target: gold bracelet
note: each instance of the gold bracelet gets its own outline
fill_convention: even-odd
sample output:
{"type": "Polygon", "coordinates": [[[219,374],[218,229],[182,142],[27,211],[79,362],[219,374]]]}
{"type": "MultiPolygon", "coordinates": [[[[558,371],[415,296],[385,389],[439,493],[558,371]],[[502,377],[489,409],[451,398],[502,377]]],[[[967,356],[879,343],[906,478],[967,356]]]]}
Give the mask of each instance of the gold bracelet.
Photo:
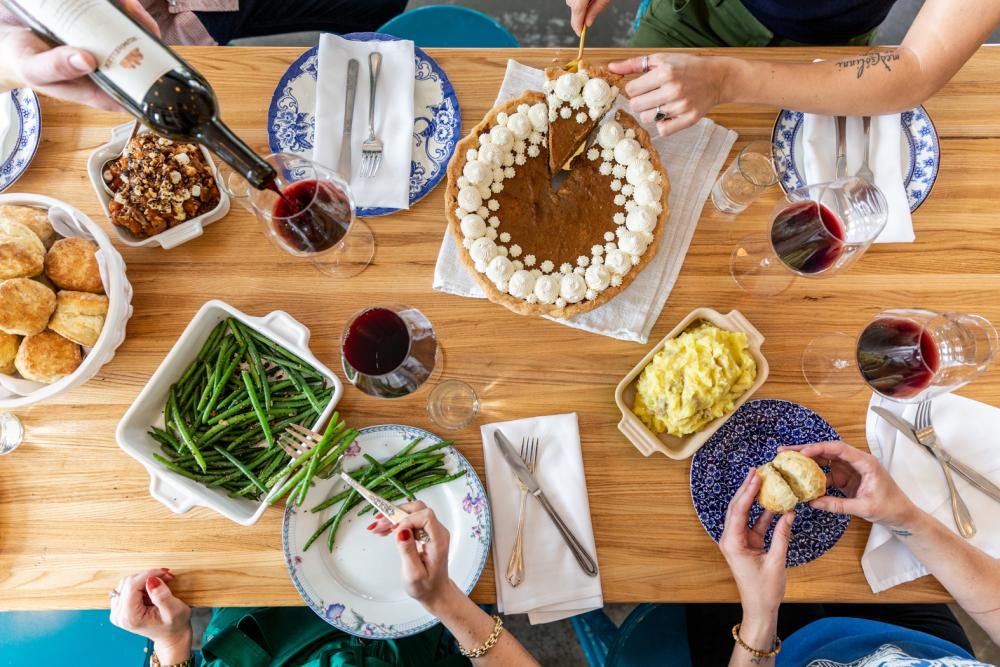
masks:
{"type": "Polygon", "coordinates": [[[770,651],[762,651],[751,647],[744,642],[739,635],[741,623],[737,623],[732,629],[732,634],[733,638],[738,645],[754,657],[759,658],[771,658],[775,656],[780,652],[782,644],[781,639],[775,635],[773,647],[770,651]]]}
{"type": "Polygon", "coordinates": [[[495,625],[493,631],[485,641],[482,646],[472,650],[466,649],[460,645],[459,648],[461,654],[465,657],[473,659],[478,658],[486,654],[497,642],[503,630],[503,622],[499,615],[492,615],[495,621],[495,625]]]}
{"type": "Polygon", "coordinates": [[[193,656],[189,657],[185,661],[171,665],[162,665],[155,653],[153,653],[150,662],[150,667],[193,667],[194,663],[193,656]]]}

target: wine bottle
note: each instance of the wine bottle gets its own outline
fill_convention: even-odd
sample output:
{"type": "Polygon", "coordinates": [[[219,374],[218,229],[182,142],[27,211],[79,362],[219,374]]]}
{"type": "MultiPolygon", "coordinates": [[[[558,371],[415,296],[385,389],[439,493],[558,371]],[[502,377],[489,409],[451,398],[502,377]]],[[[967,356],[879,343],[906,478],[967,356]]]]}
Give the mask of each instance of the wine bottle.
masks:
{"type": "Polygon", "coordinates": [[[99,86],[151,129],[170,138],[204,144],[258,189],[273,188],[275,171],[226,126],[219,117],[217,98],[206,79],[111,0],[0,0],[13,13],[43,39],[54,45],[71,45],[94,54],[98,67],[90,76],[99,86]]]}

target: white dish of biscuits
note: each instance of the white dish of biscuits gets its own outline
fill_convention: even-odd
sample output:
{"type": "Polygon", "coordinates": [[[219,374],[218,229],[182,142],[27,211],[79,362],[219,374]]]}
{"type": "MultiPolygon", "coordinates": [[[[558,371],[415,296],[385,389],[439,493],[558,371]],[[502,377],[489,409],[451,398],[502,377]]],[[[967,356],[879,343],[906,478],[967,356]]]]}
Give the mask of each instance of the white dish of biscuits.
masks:
{"type": "Polygon", "coordinates": [[[0,194],[0,408],[17,408],[45,400],[90,380],[113,356],[124,338],[126,324],[132,312],[132,289],[126,277],[124,261],[103,230],[79,210],[54,198],[31,194],[0,194]]]}

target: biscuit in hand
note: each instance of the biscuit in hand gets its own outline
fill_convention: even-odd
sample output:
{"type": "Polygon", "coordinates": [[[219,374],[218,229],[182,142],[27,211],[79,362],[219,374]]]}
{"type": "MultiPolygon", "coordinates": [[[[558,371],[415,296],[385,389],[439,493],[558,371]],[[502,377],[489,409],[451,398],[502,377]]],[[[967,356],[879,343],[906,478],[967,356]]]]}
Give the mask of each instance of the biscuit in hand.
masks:
{"type": "Polygon", "coordinates": [[[794,450],[786,450],[778,453],[772,461],[761,466],[756,470],[761,478],[761,488],[758,494],[758,501],[761,506],[770,511],[780,513],[792,510],[798,502],[807,502],[824,495],[826,488],[826,477],[819,465],[812,459],[794,450]]]}

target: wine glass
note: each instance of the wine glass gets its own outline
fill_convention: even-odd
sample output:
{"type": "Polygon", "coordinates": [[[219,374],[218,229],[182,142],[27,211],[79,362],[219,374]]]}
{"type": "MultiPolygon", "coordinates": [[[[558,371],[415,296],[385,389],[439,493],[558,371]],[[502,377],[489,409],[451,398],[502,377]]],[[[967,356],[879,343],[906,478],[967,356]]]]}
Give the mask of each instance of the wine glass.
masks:
{"type": "Polygon", "coordinates": [[[875,392],[891,400],[904,403],[919,402],[964,386],[985,371],[1000,349],[1000,339],[994,326],[984,317],[972,314],[942,313],[919,309],[887,309],[875,316],[855,339],[843,333],[823,335],[812,340],[804,352],[802,362],[803,376],[818,395],[834,398],[843,398],[857,393],[864,385],[858,382],[859,377],[875,392]]]}
{"type": "Polygon", "coordinates": [[[319,271],[335,277],[348,277],[358,274],[368,266],[374,253],[374,240],[370,227],[355,216],[355,207],[348,184],[334,171],[303,157],[287,153],[276,153],[263,158],[276,170],[275,180],[262,189],[253,188],[242,175],[223,164],[219,167],[220,185],[233,199],[253,214],[263,227],[265,235],[278,247],[293,256],[309,258],[319,271]]]}
{"type": "Polygon", "coordinates": [[[814,278],[830,276],[847,268],[863,254],[885,227],[887,220],[887,203],[880,190],[862,179],[852,177],[827,183],[807,186],[788,192],[787,201],[779,203],[772,212],[770,233],[751,235],[741,240],[732,254],[730,265],[732,277],[744,289],[754,294],[775,295],[787,289],[797,276],[814,278]]]}
{"type": "Polygon", "coordinates": [[[354,315],[344,330],[341,339],[342,363],[346,378],[362,391],[377,398],[400,398],[415,391],[430,378],[438,362],[439,351],[436,336],[430,321],[418,309],[403,305],[377,305],[363,309],[354,315]]]}

